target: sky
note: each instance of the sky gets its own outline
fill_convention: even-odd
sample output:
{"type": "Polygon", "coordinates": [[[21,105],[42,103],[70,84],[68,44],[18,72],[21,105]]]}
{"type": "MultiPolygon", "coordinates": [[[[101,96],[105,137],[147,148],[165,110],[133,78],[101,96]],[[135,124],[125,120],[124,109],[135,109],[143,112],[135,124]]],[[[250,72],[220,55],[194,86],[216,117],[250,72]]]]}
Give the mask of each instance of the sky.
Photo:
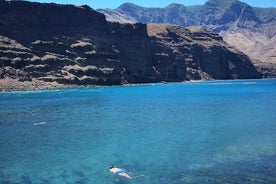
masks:
{"type": "MultiPolygon", "coordinates": [[[[182,4],[186,6],[195,5],[202,5],[208,0],[77,0],[79,1],[73,0],[30,0],[28,1],[38,2],[42,2],[49,3],[53,2],[59,4],[65,4],[84,5],[88,5],[94,9],[107,8],[115,9],[116,8],[120,5],[126,2],[130,2],[144,7],[164,7],[172,3],[177,3],[182,4]]],[[[239,0],[246,3],[254,7],[272,7],[276,8],[276,0],[239,0]]]]}

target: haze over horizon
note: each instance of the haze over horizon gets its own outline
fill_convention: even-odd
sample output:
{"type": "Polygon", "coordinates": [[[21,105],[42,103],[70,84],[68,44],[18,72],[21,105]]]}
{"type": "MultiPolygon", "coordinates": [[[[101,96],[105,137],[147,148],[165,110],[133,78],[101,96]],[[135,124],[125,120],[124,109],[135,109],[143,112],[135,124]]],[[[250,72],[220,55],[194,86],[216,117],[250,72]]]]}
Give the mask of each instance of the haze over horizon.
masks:
{"type": "MultiPolygon", "coordinates": [[[[76,1],[72,0],[64,1],[66,0],[54,0],[56,1],[50,0],[31,0],[31,2],[53,3],[62,4],[87,5],[88,5],[94,9],[109,8],[114,9],[126,2],[129,2],[140,6],[147,7],[158,7],[162,8],[170,4],[175,3],[182,4],[186,6],[197,5],[202,5],[206,2],[209,0],[192,0],[194,1],[186,0],[166,0],[160,1],[154,0],[150,1],[146,0],[118,0],[114,1],[106,0],[97,1],[87,0],[76,1]]],[[[276,2],[273,0],[265,0],[261,1],[257,0],[241,0],[239,1],[244,2],[254,7],[267,8],[271,7],[276,8],[276,2]]]]}

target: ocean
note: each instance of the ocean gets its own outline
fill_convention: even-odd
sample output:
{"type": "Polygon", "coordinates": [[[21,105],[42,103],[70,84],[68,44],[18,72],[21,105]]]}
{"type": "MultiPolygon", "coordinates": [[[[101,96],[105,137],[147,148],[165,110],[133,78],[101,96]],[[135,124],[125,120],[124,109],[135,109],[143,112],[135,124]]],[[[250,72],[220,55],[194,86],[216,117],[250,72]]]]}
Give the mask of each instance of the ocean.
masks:
{"type": "Polygon", "coordinates": [[[0,92],[0,184],[135,184],[222,184],[265,184],[276,183],[276,78],[268,80],[240,80],[176,83],[123,86],[79,88],[32,91],[0,92]],[[111,164],[123,169],[131,175],[133,179],[128,179],[108,172],[111,164]]]}

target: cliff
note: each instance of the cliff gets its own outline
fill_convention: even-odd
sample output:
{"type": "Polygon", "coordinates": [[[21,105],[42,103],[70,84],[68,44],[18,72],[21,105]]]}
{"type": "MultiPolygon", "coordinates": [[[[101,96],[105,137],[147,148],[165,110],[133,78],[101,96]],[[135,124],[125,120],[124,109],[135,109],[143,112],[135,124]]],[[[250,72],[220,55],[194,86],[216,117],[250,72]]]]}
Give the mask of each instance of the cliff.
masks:
{"type": "Polygon", "coordinates": [[[173,81],[177,78],[177,81],[187,80],[218,79],[245,79],[259,77],[261,76],[259,75],[247,56],[226,44],[219,35],[206,31],[199,27],[194,27],[184,28],[180,26],[161,24],[148,24],[148,32],[151,38],[153,61],[153,66],[160,74],[161,80],[168,81],[173,81]]]}
{"type": "Polygon", "coordinates": [[[86,85],[115,85],[141,83],[211,79],[235,79],[260,78],[260,74],[256,70],[247,56],[226,44],[219,35],[197,28],[186,29],[180,26],[168,25],[124,24],[107,22],[103,14],[97,12],[87,6],[80,6],[34,3],[23,1],[6,2],[1,0],[0,6],[0,90],[29,89],[52,87],[60,87],[86,85]]]}
{"type": "Polygon", "coordinates": [[[250,57],[254,64],[264,77],[276,77],[276,56],[275,58],[276,38],[276,8],[262,8],[252,7],[247,4],[237,0],[209,0],[203,5],[191,6],[187,6],[180,4],[172,4],[162,8],[144,8],[130,3],[126,3],[113,10],[108,9],[104,10],[98,10],[106,15],[107,19],[111,21],[125,22],[126,21],[148,23],[160,23],[175,24],[186,27],[193,26],[203,26],[206,30],[218,33],[228,44],[240,50],[250,57]]]}

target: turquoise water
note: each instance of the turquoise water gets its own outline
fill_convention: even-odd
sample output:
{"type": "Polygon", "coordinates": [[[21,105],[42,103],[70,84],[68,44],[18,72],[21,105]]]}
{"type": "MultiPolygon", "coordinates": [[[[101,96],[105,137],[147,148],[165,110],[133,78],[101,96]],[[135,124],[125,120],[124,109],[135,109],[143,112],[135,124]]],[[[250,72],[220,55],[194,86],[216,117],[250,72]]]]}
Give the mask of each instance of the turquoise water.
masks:
{"type": "Polygon", "coordinates": [[[236,81],[221,81],[186,83],[177,83],[131,86],[85,88],[74,89],[0,93],[0,184],[13,184],[18,183],[29,184],[65,184],[69,183],[82,184],[90,183],[97,184],[169,184],[190,183],[194,184],[211,183],[242,183],[276,183],[276,80],[240,80],[236,81]],[[110,174],[108,169],[111,164],[126,169],[133,178],[132,180],[110,174]]]}

